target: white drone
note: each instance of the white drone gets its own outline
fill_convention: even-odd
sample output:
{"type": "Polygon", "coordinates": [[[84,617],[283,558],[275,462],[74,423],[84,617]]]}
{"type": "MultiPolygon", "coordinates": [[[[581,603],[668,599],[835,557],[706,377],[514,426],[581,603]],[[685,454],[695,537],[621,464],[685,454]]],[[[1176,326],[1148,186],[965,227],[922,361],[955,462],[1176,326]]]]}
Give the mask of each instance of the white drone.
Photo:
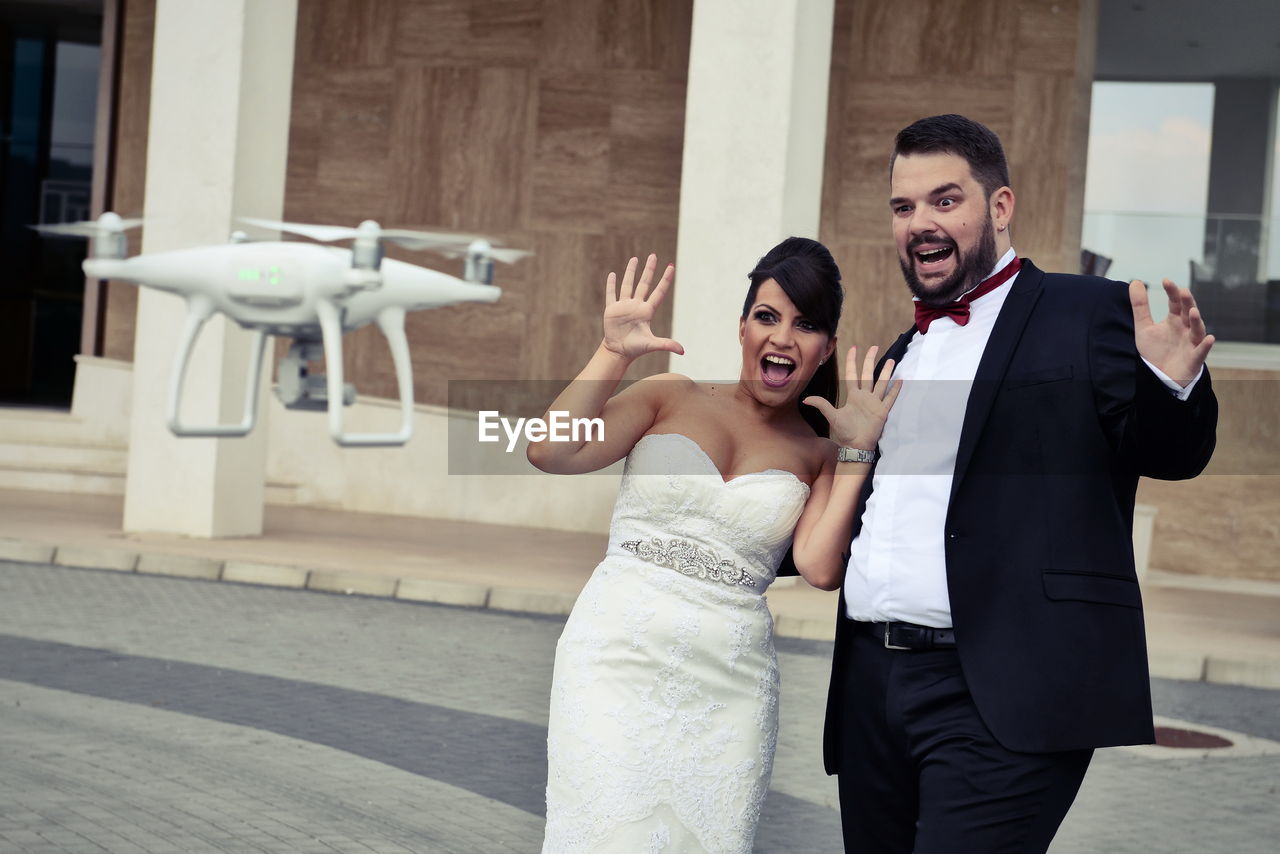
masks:
{"type": "Polygon", "coordinates": [[[324,242],[353,239],[351,250],[300,242],[249,242],[244,232],[235,232],[227,244],[128,256],[125,231],[142,223],[108,212],[89,222],[35,227],[44,234],[89,236],[92,245],[82,268],[88,277],[132,282],[185,297],[188,308],[171,379],[167,415],[169,427],[177,436],[230,437],[247,435],[255,425],[261,364],[269,334],[294,339],[278,368],[276,394],[288,409],[328,410],[329,433],[340,446],[401,446],[412,436],[413,384],[405,324],[406,312],[465,302],[495,303],[502,291],[492,284],[493,260],[512,263],[532,253],[496,246],[479,236],[384,229],[369,219],[356,228],[298,224],[245,218],[247,224],[293,233],[324,242]],[[199,332],[215,311],[224,313],[242,327],[255,332],[242,419],[239,423],[193,426],[180,421],[184,376],[199,332]],[[394,433],[347,433],[343,427],[343,407],[355,401],[355,389],[343,379],[342,334],[374,321],[387,339],[395,367],[402,417],[401,429],[394,433]],[[428,249],[451,257],[466,256],[464,279],[383,257],[383,239],[413,249],[428,249]],[[308,362],[324,357],[328,377],[308,375],[308,362]]]}

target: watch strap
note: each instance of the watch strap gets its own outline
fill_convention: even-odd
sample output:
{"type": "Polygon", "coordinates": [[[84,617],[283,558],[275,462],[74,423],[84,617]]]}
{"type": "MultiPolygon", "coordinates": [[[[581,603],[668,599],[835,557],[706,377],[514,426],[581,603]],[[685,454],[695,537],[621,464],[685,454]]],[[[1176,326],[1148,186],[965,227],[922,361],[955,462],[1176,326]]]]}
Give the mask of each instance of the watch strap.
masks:
{"type": "Polygon", "coordinates": [[[873,450],[869,450],[845,447],[841,446],[838,450],[837,457],[837,462],[873,463],[876,458],[876,452],[873,450]]]}

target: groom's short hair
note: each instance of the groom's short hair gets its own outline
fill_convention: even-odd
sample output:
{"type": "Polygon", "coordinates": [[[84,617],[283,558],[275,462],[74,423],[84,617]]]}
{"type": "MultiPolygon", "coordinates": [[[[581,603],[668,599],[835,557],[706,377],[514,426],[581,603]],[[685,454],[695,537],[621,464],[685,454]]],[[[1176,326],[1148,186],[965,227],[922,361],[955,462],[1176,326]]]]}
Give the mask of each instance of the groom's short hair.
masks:
{"type": "Polygon", "coordinates": [[[1000,187],[1010,185],[1007,161],[999,138],[985,125],[958,114],[948,114],[924,118],[916,121],[898,133],[890,162],[890,176],[898,155],[941,153],[956,155],[966,160],[975,179],[981,184],[987,197],[1000,187]]]}

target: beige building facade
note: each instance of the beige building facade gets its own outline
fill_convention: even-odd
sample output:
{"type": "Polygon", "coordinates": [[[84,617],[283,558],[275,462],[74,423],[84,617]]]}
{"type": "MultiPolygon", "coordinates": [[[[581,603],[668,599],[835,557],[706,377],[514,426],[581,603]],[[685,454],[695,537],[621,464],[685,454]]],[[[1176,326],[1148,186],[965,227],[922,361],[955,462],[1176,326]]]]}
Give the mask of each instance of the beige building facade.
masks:
{"type": "MultiPolygon", "coordinates": [[[[211,535],[254,533],[254,513],[227,516],[218,506],[284,501],[365,511],[601,531],[608,523],[617,474],[569,479],[526,473],[490,474],[448,438],[469,434],[476,409],[492,405],[516,415],[535,415],[597,346],[602,277],[634,254],[677,260],[678,283],[656,326],[684,343],[688,357],[647,356],[633,368],[637,376],[670,369],[703,379],[734,379],[737,314],[753,260],[785,235],[804,234],[827,242],[842,268],[847,290],[841,344],[888,344],[912,321],[886,210],[887,156],[896,130],[925,115],[958,111],[988,124],[1006,143],[1018,205],[1013,245],[1045,270],[1079,270],[1091,93],[1097,64],[1100,0],[378,0],[260,0],[277,14],[267,22],[247,4],[202,28],[232,36],[271,26],[274,40],[224,48],[244,61],[242,76],[215,81],[239,122],[226,143],[250,164],[279,144],[281,155],[262,177],[230,170],[227,180],[180,185],[181,169],[206,177],[217,158],[157,130],[193,124],[217,105],[160,85],[197,50],[165,51],[198,24],[185,0],[108,0],[103,53],[116,58],[100,98],[99,209],[149,215],[187,203],[207,212],[222,193],[209,233],[144,238],[135,248],[215,241],[237,215],[279,216],[295,222],[353,224],[367,217],[395,227],[479,231],[536,254],[498,272],[499,302],[418,312],[409,318],[418,416],[415,439],[402,450],[337,449],[316,414],[287,412],[270,398],[256,448],[229,440],[178,440],[155,433],[163,421],[152,388],[169,363],[160,319],[148,318],[148,295],[122,283],[89,283],[73,410],[103,433],[130,442],[125,527],[211,535]],[[191,523],[174,524],[174,477],[207,484],[191,523]],[[135,465],[132,458],[189,441],[196,462],[135,465]],[[275,102],[250,98],[283,74],[285,83],[275,102]],[[271,103],[286,105],[288,121],[269,126],[271,103]],[[271,70],[267,59],[288,47],[289,65],[271,70]],[[143,506],[157,494],[170,509],[143,506]],[[274,179],[278,199],[260,191],[274,179]]],[[[1171,571],[1280,579],[1278,344],[1245,351],[1220,346],[1209,361],[1222,406],[1218,453],[1209,473],[1190,483],[1142,483],[1139,500],[1157,508],[1150,564],[1171,571]]],[[[380,424],[396,394],[392,363],[376,330],[348,335],[345,368],[361,395],[352,418],[380,424]]],[[[216,354],[208,381],[238,400],[236,371],[216,354]]],[[[458,273],[461,264],[390,247],[389,256],[458,273]]]]}

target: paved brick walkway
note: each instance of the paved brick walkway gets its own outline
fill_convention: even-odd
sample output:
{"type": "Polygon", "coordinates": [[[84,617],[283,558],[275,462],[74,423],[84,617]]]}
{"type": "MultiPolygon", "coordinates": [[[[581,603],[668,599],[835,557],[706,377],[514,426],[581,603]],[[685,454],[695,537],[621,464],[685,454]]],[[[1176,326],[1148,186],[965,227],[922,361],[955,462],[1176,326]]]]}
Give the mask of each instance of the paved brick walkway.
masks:
{"type": "MultiPolygon", "coordinates": [[[[557,619],[300,591],[0,562],[0,851],[75,852],[536,852],[540,843],[546,709],[552,654],[562,623],[557,619]]],[[[1053,852],[1271,852],[1280,829],[1275,808],[1280,755],[1155,759],[1119,750],[1100,753],[1053,852]]],[[[827,852],[839,849],[834,782],[820,773],[819,742],[830,644],[785,639],[779,644],[783,683],[782,725],[774,782],[756,849],[760,852],[827,852]]],[[[1275,691],[1157,681],[1158,713],[1271,738],[1280,737],[1275,691]]]]}

